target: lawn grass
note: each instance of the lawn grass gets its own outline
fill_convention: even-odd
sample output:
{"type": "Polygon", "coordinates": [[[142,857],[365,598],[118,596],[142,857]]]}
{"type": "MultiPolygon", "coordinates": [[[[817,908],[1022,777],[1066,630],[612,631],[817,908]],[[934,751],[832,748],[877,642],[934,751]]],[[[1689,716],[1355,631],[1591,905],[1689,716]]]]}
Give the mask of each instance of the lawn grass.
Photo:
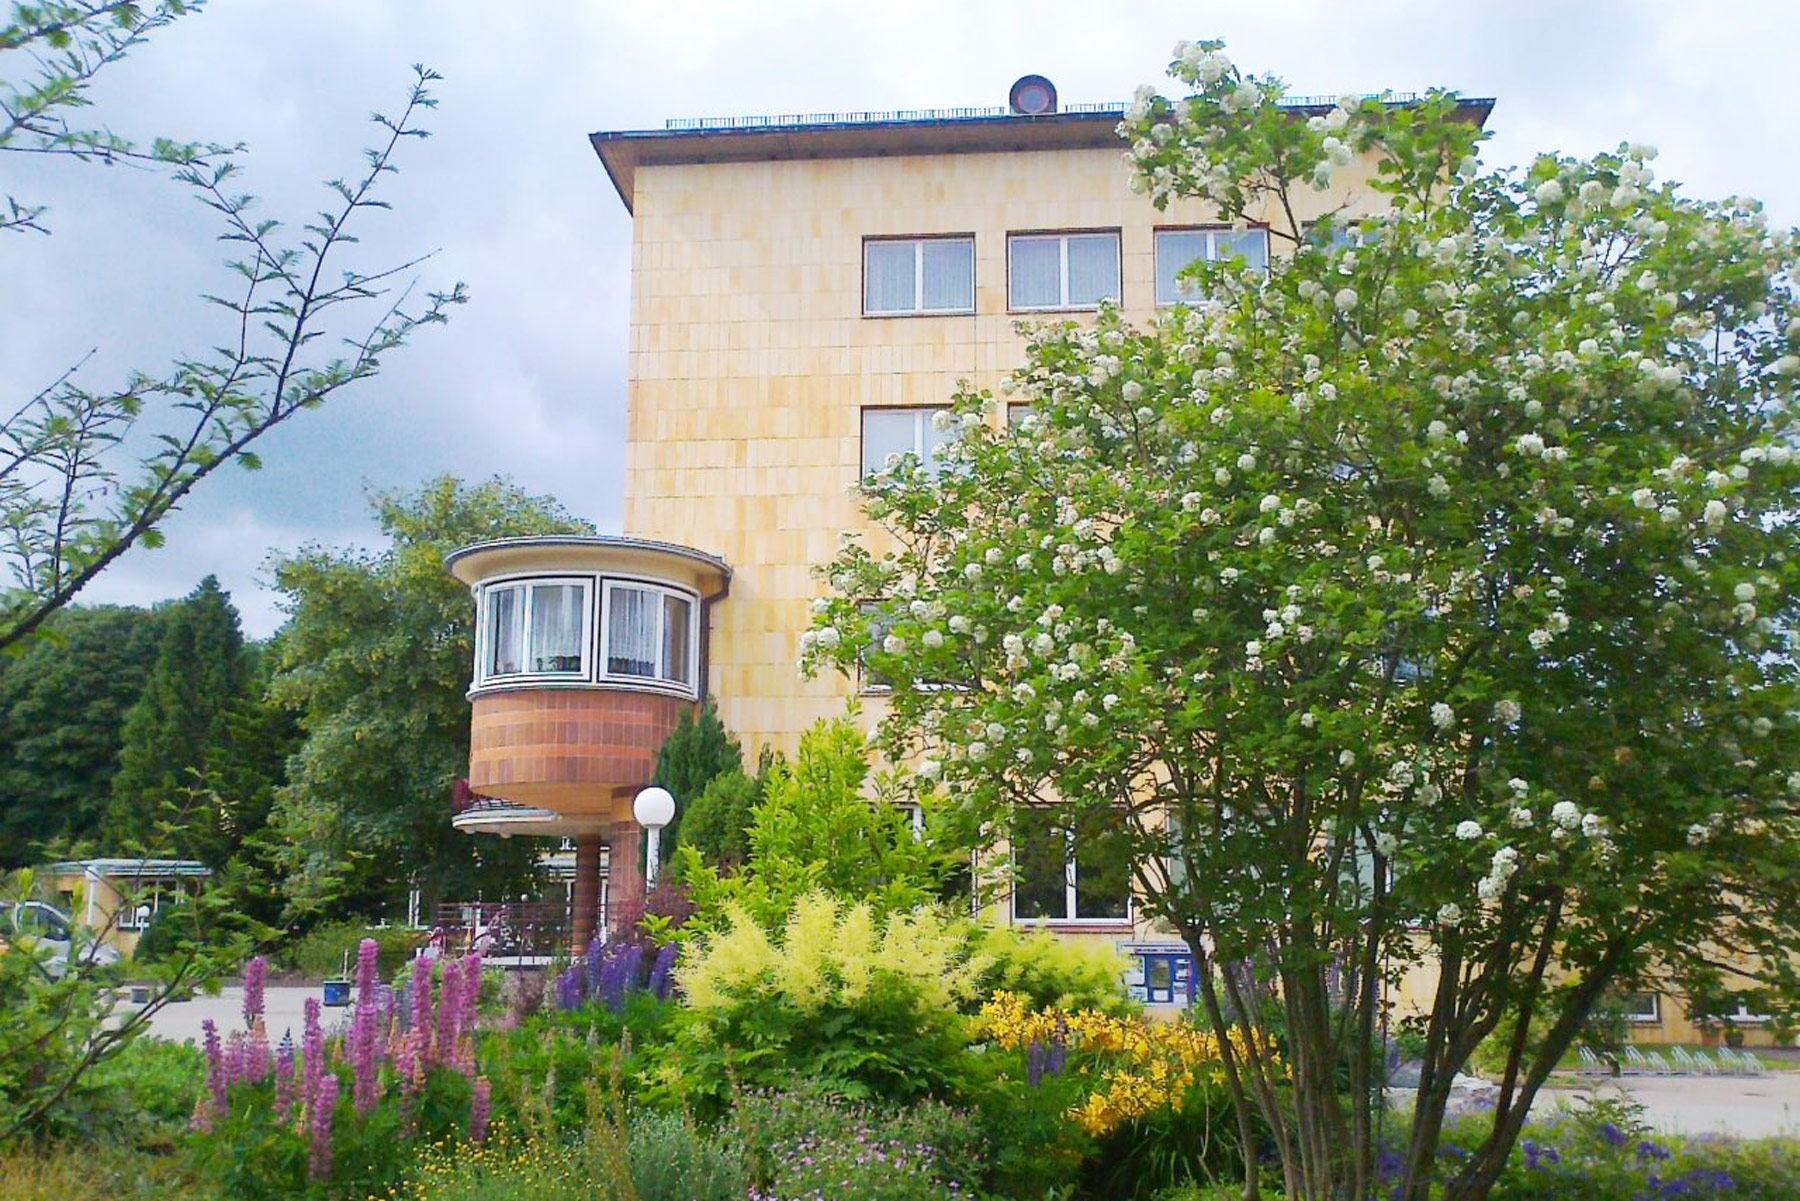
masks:
{"type": "Polygon", "coordinates": [[[223,1201],[223,1197],[194,1175],[178,1157],[134,1150],[114,1144],[97,1144],[36,1146],[29,1143],[0,1152],[0,1197],[8,1201],[78,1201],[82,1198],[103,1198],[107,1201],[169,1201],[170,1197],[191,1201],[223,1201]]]}

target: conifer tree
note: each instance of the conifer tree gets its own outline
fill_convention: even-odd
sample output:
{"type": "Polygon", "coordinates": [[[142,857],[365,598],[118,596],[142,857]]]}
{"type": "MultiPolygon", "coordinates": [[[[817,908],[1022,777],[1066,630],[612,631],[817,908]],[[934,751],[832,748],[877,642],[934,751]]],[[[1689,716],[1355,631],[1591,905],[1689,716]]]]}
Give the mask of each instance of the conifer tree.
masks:
{"type": "Polygon", "coordinates": [[[237,611],[215,577],[209,575],[170,615],[145,691],[124,719],[118,774],[114,777],[108,838],[118,846],[160,853],[177,853],[189,839],[160,831],[158,826],[187,810],[193,790],[208,769],[210,753],[223,736],[223,716],[245,697],[248,666],[237,611]]]}
{"type": "Polygon", "coordinates": [[[743,759],[739,741],[725,729],[712,700],[708,699],[697,712],[684,713],[661,749],[651,784],[667,789],[676,800],[676,816],[664,833],[664,844],[671,852],[677,844],[682,817],[713,780],[730,772],[742,773],[743,759]]]}

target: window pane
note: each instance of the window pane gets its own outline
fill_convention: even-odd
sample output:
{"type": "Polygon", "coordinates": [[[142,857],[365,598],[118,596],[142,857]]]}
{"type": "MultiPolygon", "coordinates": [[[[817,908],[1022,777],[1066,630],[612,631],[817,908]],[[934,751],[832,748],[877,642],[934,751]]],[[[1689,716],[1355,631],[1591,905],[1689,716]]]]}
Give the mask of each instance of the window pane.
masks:
{"type": "Polygon", "coordinates": [[[1164,231],[1156,234],[1157,304],[1168,304],[1195,299],[1199,295],[1196,289],[1178,278],[1181,271],[1206,256],[1207,234],[1203,231],[1164,231]]]}
{"type": "Polygon", "coordinates": [[[866,243],[865,288],[865,311],[870,313],[909,312],[916,310],[915,281],[917,243],[909,241],[873,241],[866,243]]]}
{"type": "Polygon", "coordinates": [[[865,604],[861,610],[868,623],[868,639],[863,652],[859,654],[859,667],[862,677],[862,688],[867,689],[888,689],[892,687],[892,681],[876,672],[868,665],[867,652],[880,648],[893,623],[878,604],[865,604]]]}
{"type": "Polygon", "coordinates": [[[1013,916],[1022,919],[1064,919],[1068,917],[1067,884],[1067,833],[1043,811],[1028,811],[1015,816],[1012,837],[1013,863],[1013,916]]]}
{"type": "Polygon", "coordinates": [[[542,584],[531,587],[530,671],[540,673],[579,673],[582,669],[583,588],[576,584],[542,584]]]}
{"type": "Polygon", "coordinates": [[[1129,917],[1130,874],[1123,840],[1093,832],[1078,831],[1075,839],[1076,863],[1076,917],[1083,919],[1121,919],[1129,917]]]}
{"type": "Polygon", "coordinates": [[[1244,259],[1248,267],[1266,272],[1268,265],[1267,234],[1265,230],[1256,229],[1237,233],[1226,232],[1215,235],[1215,257],[1221,259],[1236,257],[1244,259]]]}
{"type": "Polygon", "coordinates": [[[974,269],[974,244],[967,240],[941,240],[922,243],[924,286],[923,309],[937,311],[967,311],[974,307],[973,273],[974,269]]]}
{"type": "Polygon", "coordinates": [[[1015,429],[1027,424],[1033,415],[1033,408],[1028,404],[1017,403],[1007,405],[1007,419],[1008,427],[1015,429]]]}
{"type": "Polygon", "coordinates": [[[691,602],[685,599],[664,595],[663,678],[679,683],[691,685],[690,656],[690,622],[691,602]]]}
{"type": "Polygon", "coordinates": [[[606,669],[609,674],[645,677],[654,677],[661,594],[644,589],[616,586],[610,589],[606,669]]]}
{"type": "Polygon", "coordinates": [[[1054,238],[1014,239],[1009,244],[1009,306],[1013,308],[1060,307],[1063,303],[1061,292],[1061,252],[1059,240],[1054,238]]]}
{"type": "Polygon", "coordinates": [[[488,622],[487,633],[488,655],[486,675],[516,674],[523,669],[523,624],[522,587],[507,587],[487,590],[488,622]]]}
{"type": "Polygon", "coordinates": [[[917,415],[914,410],[866,409],[863,413],[863,474],[867,475],[887,467],[890,456],[917,453],[917,415]]]}
{"type": "Polygon", "coordinates": [[[1072,306],[1094,305],[1103,300],[1118,300],[1120,293],[1119,243],[1116,234],[1071,236],[1068,240],[1068,304],[1072,306]]]}

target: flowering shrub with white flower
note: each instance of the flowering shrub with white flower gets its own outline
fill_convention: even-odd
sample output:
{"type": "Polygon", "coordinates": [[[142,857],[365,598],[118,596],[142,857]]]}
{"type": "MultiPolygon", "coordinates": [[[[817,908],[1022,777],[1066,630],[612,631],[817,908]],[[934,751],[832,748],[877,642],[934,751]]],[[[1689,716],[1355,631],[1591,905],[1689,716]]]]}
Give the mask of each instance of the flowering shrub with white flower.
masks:
{"type": "Polygon", "coordinates": [[[1657,980],[1675,987],[1715,978],[1721,948],[1753,953],[1772,982],[1800,946],[1800,794],[1794,654],[1797,459],[1794,393],[1800,366],[1795,234],[1770,228],[1754,201],[1699,202],[1657,179],[1648,147],[1485,171],[1474,156],[1482,134],[1446,94],[1403,105],[1352,96],[1326,112],[1279,106],[1280,83],[1239,71],[1215,42],[1181,46],[1171,72],[1191,96],[1140,95],[1121,127],[1135,181],[1156,202],[1200,196],[1227,222],[1266,223],[1276,252],[1267,275],[1209,261],[1189,270],[1203,298],[1134,329],[1115,312],[1031,329],[1025,363],[1001,390],[1031,416],[1009,427],[983,392],[955,397],[962,434],[933,476],[909,458],[865,482],[866,508],[897,549],[876,557],[852,537],[826,571],[832,592],[803,648],[809,668],[867,666],[895,686],[884,738],[1003,828],[1011,807],[1048,798],[1079,808],[1132,856],[1144,910],[1171,921],[1200,953],[1203,1008],[1220,1035],[1269,1013],[1248,994],[1266,988],[1284,1007],[1286,1087],[1253,1050],[1224,1064],[1247,1132],[1260,1108],[1290,1197],[1368,1195],[1383,984],[1422,960],[1440,966],[1402,1198],[1427,1195],[1450,1076],[1503,1021],[1518,1032],[1487,1142],[1440,1185],[1448,1198],[1484,1195],[1542,1082],[1603,990],[1657,980]],[[1306,225],[1295,212],[1336,208],[1338,173],[1359,154],[1375,161],[1379,215],[1306,225]]]}

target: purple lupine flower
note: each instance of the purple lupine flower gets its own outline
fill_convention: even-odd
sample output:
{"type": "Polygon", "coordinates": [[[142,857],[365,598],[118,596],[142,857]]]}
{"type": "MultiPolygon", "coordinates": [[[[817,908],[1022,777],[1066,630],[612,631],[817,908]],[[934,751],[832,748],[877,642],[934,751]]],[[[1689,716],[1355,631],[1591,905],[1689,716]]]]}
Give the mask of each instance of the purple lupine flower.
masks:
{"type": "Polygon", "coordinates": [[[673,982],[672,973],[679,951],[676,944],[670,943],[659,950],[649,975],[648,990],[659,1000],[667,1000],[671,992],[673,982]]]}
{"type": "Polygon", "coordinates": [[[581,965],[575,964],[567,968],[558,976],[555,986],[555,1001],[558,1009],[565,1012],[574,1010],[581,1004],[583,983],[583,969],[581,965]]]}
{"type": "Polygon", "coordinates": [[[608,944],[598,938],[594,938],[588,946],[584,960],[584,971],[582,975],[582,998],[595,996],[600,989],[602,976],[607,959],[608,944]]]}
{"type": "Polygon", "coordinates": [[[476,1078],[474,1083],[470,1124],[470,1134],[472,1141],[479,1145],[485,1142],[487,1136],[490,1116],[491,1096],[491,1086],[489,1080],[485,1076],[476,1078]]]}
{"type": "Polygon", "coordinates": [[[377,991],[377,1057],[387,1054],[387,1045],[393,1034],[398,1005],[396,991],[391,985],[381,984],[377,991]]]}
{"type": "Polygon", "coordinates": [[[359,942],[357,968],[357,1001],[362,1004],[373,1003],[378,979],[378,963],[379,945],[374,939],[366,938],[359,942]]]}
{"type": "Polygon", "coordinates": [[[319,1079],[317,1092],[312,1096],[311,1109],[309,1175],[314,1181],[329,1178],[332,1156],[332,1123],[339,1090],[339,1078],[333,1073],[325,1073],[319,1079]]]}
{"type": "Polygon", "coordinates": [[[354,1013],[349,1038],[349,1054],[353,1075],[353,1102],[358,1115],[367,1115],[375,1106],[379,1098],[379,1070],[376,1058],[376,1016],[373,1001],[358,1004],[354,1013]]]}
{"type": "Polygon", "coordinates": [[[290,1033],[284,1033],[276,1054],[274,1067],[275,1085],[275,1113],[278,1122],[285,1122],[291,1116],[294,1104],[295,1047],[290,1033]]]}
{"type": "Polygon", "coordinates": [[[455,964],[445,960],[442,964],[442,982],[439,991],[437,1010],[436,1036],[429,1054],[429,1063],[433,1066],[448,1062],[454,1052],[459,1015],[458,995],[460,991],[455,964]]]}
{"type": "Polygon", "coordinates": [[[302,1084],[301,1099],[305,1105],[310,1106],[318,1095],[325,1064],[325,1048],[323,1031],[321,1025],[321,1008],[319,998],[309,997],[304,1001],[302,1052],[302,1084]]]}
{"type": "Polygon", "coordinates": [[[627,992],[639,981],[643,954],[642,947],[635,943],[619,944],[607,959],[601,975],[599,998],[615,1014],[623,1012],[627,992]]]}
{"type": "Polygon", "coordinates": [[[1045,1073],[1046,1053],[1042,1043],[1034,1039],[1027,1048],[1027,1074],[1029,1087],[1036,1089],[1040,1087],[1045,1073]]]}
{"type": "Polygon", "coordinates": [[[225,1059],[221,1049],[219,1034],[216,1024],[209,1018],[202,1022],[204,1052],[207,1064],[206,1086],[211,1102],[211,1116],[222,1119],[228,1112],[227,1092],[229,1084],[225,1059]]]}
{"type": "Polygon", "coordinates": [[[422,956],[413,960],[413,968],[409,988],[410,1011],[409,1028],[429,1032],[432,1022],[432,961],[422,956]]]}
{"type": "Polygon", "coordinates": [[[234,1030],[226,1038],[224,1056],[224,1076],[227,1087],[232,1087],[247,1078],[246,1051],[246,1037],[243,1031],[234,1030]]]}
{"type": "Polygon", "coordinates": [[[243,1014],[246,1028],[255,1028],[263,1018],[268,965],[266,958],[259,955],[249,960],[245,967],[243,985],[243,1014]]]}
{"type": "Polygon", "coordinates": [[[244,1054],[244,1078],[253,1083],[259,1083],[269,1077],[272,1068],[271,1051],[264,1028],[260,1023],[249,1032],[244,1054]]]}

